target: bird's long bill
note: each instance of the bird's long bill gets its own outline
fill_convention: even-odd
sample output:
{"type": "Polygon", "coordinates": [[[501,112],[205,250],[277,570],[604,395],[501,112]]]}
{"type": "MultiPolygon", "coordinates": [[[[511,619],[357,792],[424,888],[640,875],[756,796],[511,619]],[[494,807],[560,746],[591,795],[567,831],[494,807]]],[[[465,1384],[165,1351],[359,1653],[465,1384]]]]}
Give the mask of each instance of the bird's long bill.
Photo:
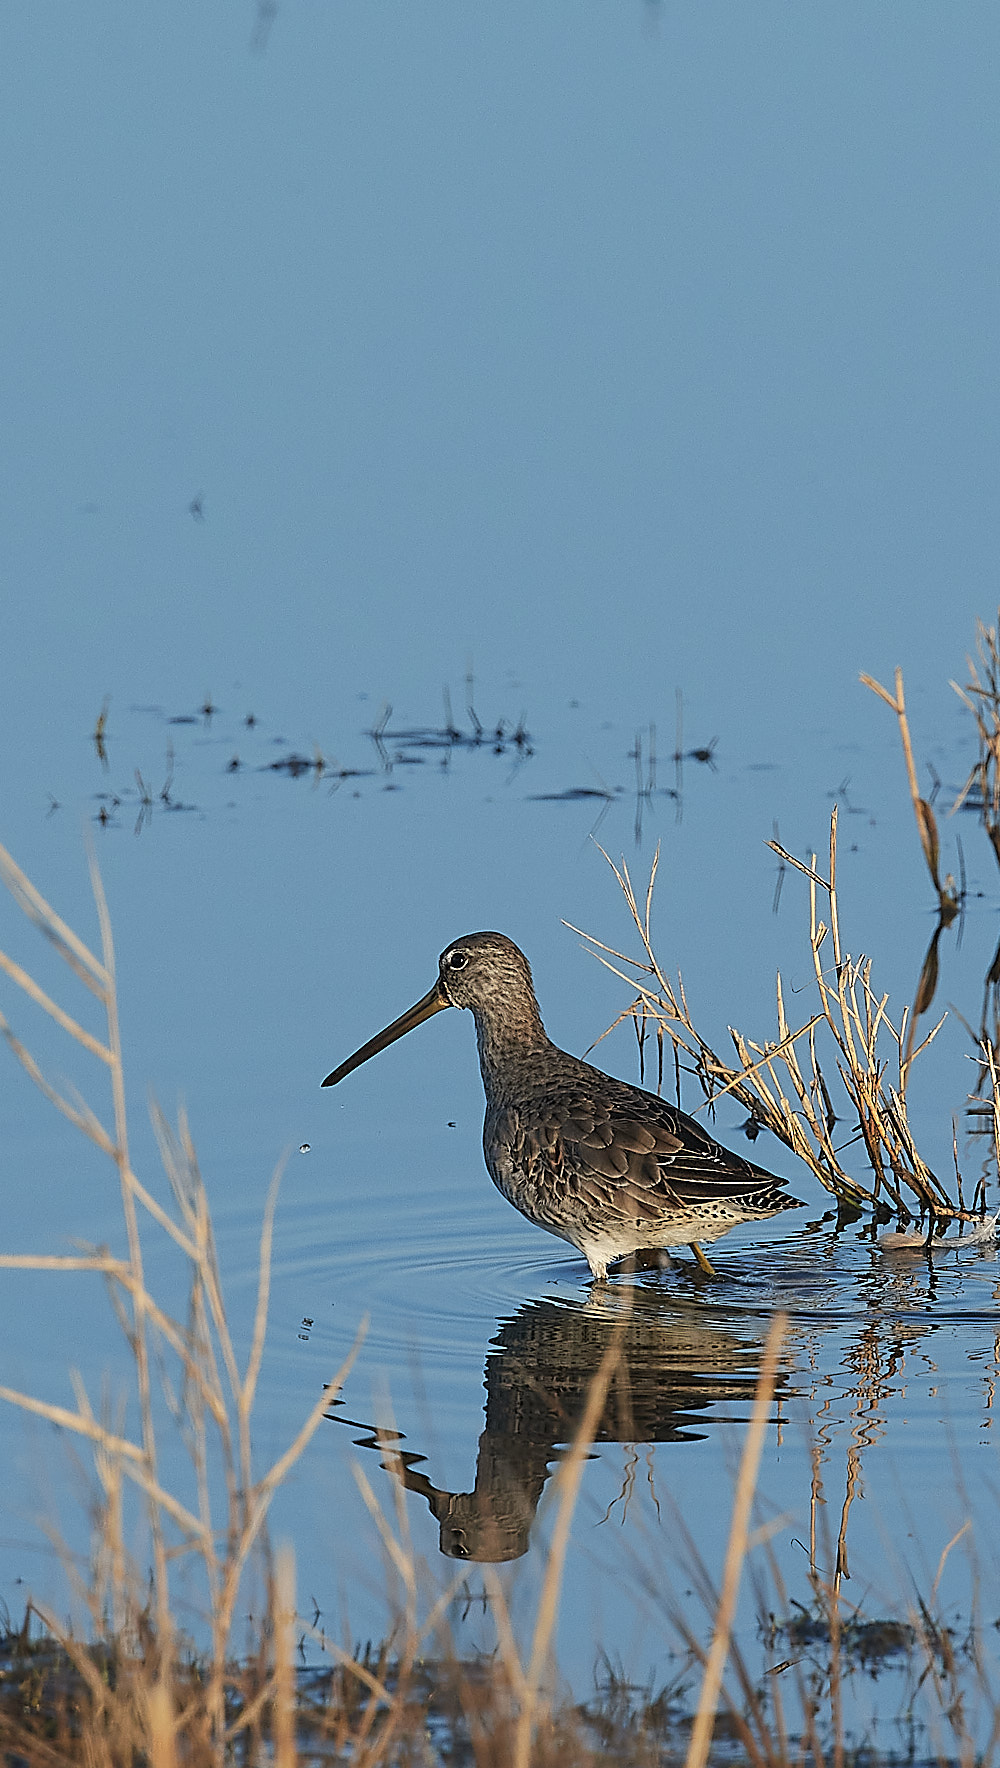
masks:
{"type": "Polygon", "coordinates": [[[382,1031],[365,1044],[327,1076],[321,1084],[325,1087],[335,1085],[351,1072],[437,1012],[451,1005],[438,980],[428,994],[382,1031]]]}

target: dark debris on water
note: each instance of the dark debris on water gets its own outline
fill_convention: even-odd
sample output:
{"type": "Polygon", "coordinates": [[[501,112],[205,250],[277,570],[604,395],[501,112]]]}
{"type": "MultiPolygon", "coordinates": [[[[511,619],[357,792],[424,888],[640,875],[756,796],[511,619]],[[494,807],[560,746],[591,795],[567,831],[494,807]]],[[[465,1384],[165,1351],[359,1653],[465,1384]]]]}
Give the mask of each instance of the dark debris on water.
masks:
{"type": "MultiPolygon", "coordinates": [[[[250,774],[307,782],[330,797],[346,785],[381,779],[383,791],[397,791],[403,773],[435,764],[435,771],[450,769],[454,758],[478,755],[507,762],[507,786],[535,756],[535,743],[523,711],[515,721],[504,716],[488,721],[480,718],[473,701],[472,677],[466,683],[465,722],[456,721],[447,689],[444,694],[444,716],[440,724],[392,725],[392,706],[386,701],[371,726],[359,733],[369,747],[369,765],[344,765],[315,743],[309,750],[296,747],[281,734],[267,733],[257,712],[241,713],[227,732],[225,711],[207,693],[197,709],[172,713],[157,705],[132,706],[129,710],[168,727],[163,783],[157,788],[138,766],[131,770],[135,782],[97,792],[95,819],[103,828],[121,828],[130,815],[138,835],[159,811],[204,811],[205,805],[182,800],[174,794],[174,732],[182,745],[188,736],[203,751],[222,746],[221,774],[231,780],[250,774]],[[271,758],[261,758],[260,745],[271,747],[271,758]]],[[[715,738],[708,745],[680,750],[672,757],[678,777],[674,787],[656,786],[656,727],[651,723],[647,732],[640,733],[628,753],[636,775],[634,789],[620,784],[575,785],[526,795],[533,802],[597,805],[601,821],[611,807],[634,791],[636,799],[636,841],[642,837],[642,806],[654,796],[673,799],[680,815],[680,771],[684,760],[714,764],[715,738]]],[[[116,742],[108,697],[104,699],[89,739],[103,775],[111,774],[116,742]]],[[[47,814],[60,809],[60,800],[49,796],[47,814]]]]}

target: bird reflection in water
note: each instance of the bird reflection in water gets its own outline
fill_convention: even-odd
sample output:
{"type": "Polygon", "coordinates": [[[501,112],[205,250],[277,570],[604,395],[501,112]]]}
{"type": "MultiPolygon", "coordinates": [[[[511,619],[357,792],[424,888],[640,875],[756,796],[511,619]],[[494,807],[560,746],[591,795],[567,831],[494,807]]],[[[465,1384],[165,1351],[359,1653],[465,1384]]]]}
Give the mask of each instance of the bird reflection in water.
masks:
{"type": "MultiPolygon", "coordinates": [[[[383,1467],[424,1498],[440,1526],[440,1549],[447,1557],[492,1563],[514,1560],[527,1553],[532,1525],[548,1476],[572,1438],[586,1404],[588,1389],[616,1330],[621,1328],[620,1356],[595,1433],[595,1443],[651,1444],[703,1440],[711,1423],[743,1421],[754,1398],[767,1321],[746,1321],[741,1335],[691,1310],[689,1316],[665,1315],[661,1296],[632,1286],[616,1299],[596,1304],[543,1299],[526,1302],[512,1318],[501,1323],[486,1358],[486,1424],[479,1440],[475,1482],[471,1492],[451,1492],[436,1486],[420,1466],[427,1458],[403,1446],[403,1435],[346,1419],[335,1400],[328,1417],[367,1434],[357,1444],[381,1453],[383,1467]]],[[[788,1375],[781,1373],[777,1391],[787,1390],[788,1375]]]]}

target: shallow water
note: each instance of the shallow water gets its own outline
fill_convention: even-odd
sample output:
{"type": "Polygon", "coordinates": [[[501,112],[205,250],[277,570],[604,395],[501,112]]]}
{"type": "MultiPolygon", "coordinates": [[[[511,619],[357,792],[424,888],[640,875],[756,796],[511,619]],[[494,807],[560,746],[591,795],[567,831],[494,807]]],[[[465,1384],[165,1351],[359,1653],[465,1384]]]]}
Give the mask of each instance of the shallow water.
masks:
{"type": "MultiPolygon", "coordinates": [[[[718,1576],[737,1462],[769,1320],[791,1317],[760,1479],[759,1605],[748,1578],[738,1636],[754,1667],[804,1650],[787,1628],[840,1547],[844,1597],[873,1622],[931,1599],[957,1635],[994,1647],[997,1263],[991,1246],[914,1256],[829,1217],[829,1198],[764,1136],[753,1155],[788,1178],[804,1210],[719,1242],[711,1286],[686,1261],[591,1294],[575,1253],[518,1219],[487,1182],[472,1024],[446,1013],[326,1094],[322,1075],[429,988],[441,947],[472,928],[501,928],[529,954],[549,1035],[582,1055],[629,1004],[626,987],[582,952],[563,919],[631,952],[633,929],[596,839],[642,883],[659,844],[654,943],[712,1044],[773,1035],[776,969],[793,1018],[812,1011],[806,890],[765,845],[823,858],[837,802],[844,949],[870,954],[893,1013],[914,996],[935,926],[892,716],[856,679],[903,668],[920,780],[939,812],[943,869],[966,884],[964,915],[940,937],[934,1014],[955,1007],[909,1083],[909,1113],[921,1152],[950,1183],[954,1133],[967,1198],[994,1167],[991,1137],[970,1137],[975,1028],[990,1010],[1000,882],[974,811],[946,816],[975,756],[971,719],[950,688],[995,597],[993,230],[995,14],[917,9],[577,8],[259,9],[257,21],[183,5],[142,14],[105,0],[89,9],[13,7],[0,81],[19,275],[6,280],[1,630],[4,842],[65,919],[96,942],[84,845],[94,843],[114,922],[135,1167],[165,1197],[146,1098],[187,1109],[206,1182],[238,1343],[250,1345],[260,1217],[274,1165],[285,1161],[255,1438],[260,1465],[280,1453],[368,1320],[347,1387],[276,1502],[275,1534],[295,1542],[303,1617],[347,1635],[380,1637],[393,1617],[393,1585],[355,1469],[393,1519],[400,1486],[377,1437],[391,1419],[407,1520],[429,1587],[460,1577],[449,1618],[461,1648],[493,1644],[482,1552],[491,1539],[522,1643],[531,1627],[551,1524],[552,1475],[603,1346],[624,1316],[624,1362],[583,1479],[560,1615],[558,1661],[579,1693],[602,1651],[642,1681],[684,1674],[679,1625],[708,1632],[696,1557],[718,1576]]],[[[123,1240],[116,1183],[100,1158],[10,1064],[0,1086],[5,1248],[50,1253],[123,1240]]],[[[1,1381],[69,1405],[77,1366],[97,1408],[126,1385],[129,1361],[97,1280],[8,1272],[0,1301],[1,1381]]],[[[71,1600],[44,1523],[87,1554],[86,1488],[51,1427],[4,1413],[0,1594],[71,1600]]],[[[103,1073],[5,982],[2,1007],[51,1076],[107,1112],[103,1073]]],[[[853,1734],[906,1746],[911,1673],[895,1660],[849,1679],[853,1734]]],[[[93,1001],[6,903],[0,943],[93,1030],[93,1001]]],[[[179,1261],[151,1229],[147,1265],[164,1302],[185,1309],[179,1261]]],[[[593,1059],[635,1080],[636,1042],[626,1021],[593,1059]]],[[[742,1111],[722,1102],[714,1130],[742,1150],[742,1111]]],[[[164,1462],[184,1490],[189,1471],[176,1445],[164,1462]]]]}
{"type": "MultiPolygon", "coordinates": [[[[446,779],[376,763],[348,800],[324,778],[225,769],[234,731],[214,722],[174,727],[175,769],[198,808],[185,816],[157,802],[135,823],[123,804],[95,831],[115,917],[129,1075],[157,1075],[161,1098],[182,1086],[203,1165],[237,1337],[248,1344],[256,1288],[259,1221],[271,1164],[286,1159],[275,1234],[269,1333],[255,1427],[261,1463],[278,1455],[367,1322],[353,1373],[274,1507],[275,1536],[295,1541],[303,1596],[324,1626],[376,1637],[392,1622],[392,1600],[356,1469],[390,1517],[403,1484],[408,1526],[430,1590],[459,1577],[449,1619],[459,1649],[490,1649],[492,1622],[482,1563],[498,1565],[518,1628],[529,1628],[549,1537],[551,1480],[614,1328],[623,1322],[622,1356],[583,1481],[561,1609],[559,1663],[582,1690],[602,1649],[656,1684],[678,1673],[679,1623],[703,1638],[709,1628],[696,1563],[719,1578],[736,1463],[770,1321],[779,1309],[790,1318],[759,1483],[759,1516],[776,1527],[740,1608],[740,1645],[759,1667],[793,1657],[787,1632],[759,1633],[758,1607],[789,1624],[812,1603],[810,1565],[829,1576],[839,1556],[845,1601],[861,1626],[911,1614],[916,1591],[927,1600],[947,1546],[969,1518],[973,1526],[944,1560],[934,1613],[987,1650],[993,1586],[999,1273],[995,1244],[954,1244],[932,1256],[881,1246],[884,1225],[838,1224],[830,1200],[783,1150],[758,1139],[753,1156],[787,1175],[805,1209],[728,1235],[713,1250],[719,1279],[706,1282],[684,1252],[667,1269],[620,1276],[596,1290],[575,1251],[524,1222],[489,1185],[480,1148],[482,1101],[471,1021],[443,1014],[328,1092],[318,1086],[331,1064],[425,989],[460,910],[417,894],[406,927],[374,921],[366,893],[384,885],[367,837],[405,841],[418,870],[444,819],[460,821],[474,850],[524,858],[535,848],[539,807],[528,788],[558,773],[561,732],[522,759],[454,748],[446,779]],[[337,854],[340,910],[329,926],[302,920],[323,851],[337,854]],[[286,867],[281,915],[268,915],[249,879],[276,878],[286,867]]],[[[6,1136],[37,1188],[9,1201],[8,1245],[58,1251],[74,1238],[120,1242],[114,1186],[18,1077],[5,1094],[6,1136]],[[39,1232],[37,1190],[60,1216],[57,1233],[39,1232]]],[[[13,1383],[66,1403],[66,1362],[124,1381],[127,1365],[99,1290],[84,1279],[18,1275],[7,1282],[6,1363],[13,1383]]],[[[682,803],[651,796],[639,846],[625,789],[607,816],[639,875],[657,835],[669,843],[669,895],[691,898],[673,928],[684,935],[699,892],[696,859],[708,813],[738,843],[755,816],[741,772],[695,768],[682,803]]],[[[541,905],[519,897],[549,1030],[577,1049],[626,1003],[625,989],[557,931],[531,930],[541,905]],[[566,943],[568,999],[552,986],[553,955],[566,943]]],[[[766,1022],[770,991],[759,953],[780,946],[803,964],[802,902],[787,878],[776,918],[770,864],[734,940],[752,955],[738,976],[717,976],[718,952],[695,947],[685,982],[721,1016],[738,992],[766,1022]]],[[[85,1543],[65,1490],[65,1464],[31,1427],[22,1441],[3,1574],[56,1599],[61,1577],[26,1528],[42,1490],[77,1548],[85,1543]]],[[[913,1083],[914,1121],[946,1147],[955,1111],[967,1193],[989,1152],[962,1112],[969,1042],[952,1018],[913,1083]]],[[[859,1736],[907,1705],[913,1680],[879,1660],[879,1681],[858,1667],[849,1679],[846,1719],[859,1736]]],[[[919,969],[923,885],[911,845],[894,940],[880,927],[878,961],[904,980],[919,969]]],[[[616,941],[628,935],[601,855],[576,846],[577,918],[616,941]]],[[[891,797],[844,856],[845,897],[861,886],[852,871],[894,863],[901,806],[891,797]]],[[[943,945],[943,993],[972,988],[992,921],[972,903],[962,936],[943,945]]],[[[85,920],[77,838],[67,819],[37,826],[71,878],[85,920]]],[[[181,1307],[178,1262],[153,1232],[146,1254],[154,1287],[181,1307]]],[[[635,1039],[620,1029],[593,1057],[627,1078],[637,1075],[635,1039]]],[[[7,916],[11,944],[58,988],[54,962],[7,916]]],[[[134,1087],[134,1154],[142,1176],[155,1174],[155,1156],[134,1087]]],[[[72,1062],[39,1018],[16,1013],[54,1062],[72,1062]]],[[[723,1101],[715,1132],[740,1147],[743,1111],[723,1101]]],[[[779,769],[768,776],[775,799],[796,788],[779,769]]],[[[567,807],[544,804],[554,840],[567,807]]],[[[140,712],[125,727],[138,742],[152,715],[140,712]]],[[[93,754],[90,785],[106,791],[93,754]]]]}

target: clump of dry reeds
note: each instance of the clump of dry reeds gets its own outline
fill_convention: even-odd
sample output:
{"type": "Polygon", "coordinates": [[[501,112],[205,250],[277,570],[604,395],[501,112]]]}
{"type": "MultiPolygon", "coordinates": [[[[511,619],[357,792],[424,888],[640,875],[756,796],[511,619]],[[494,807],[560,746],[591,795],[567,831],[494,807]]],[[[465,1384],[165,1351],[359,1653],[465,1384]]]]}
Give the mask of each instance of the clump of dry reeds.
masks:
{"type": "MultiPolygon", "coordinates": [[[[616,1022],[633,1017],[642,1050],[648,1033],[655,1037],[661,1085],[666,1048],[671,1052],[679,1101],[681,1067],[694,1073],[709,1104],[729,1093],[807,1164],[820,1183],[848,1209],[888,1208],[904,1220],[929,1215],[935,1222],[977,1213],[952,1196],[918,1151],[907,1115],[907,1088],[914,1060],[933,1042],[943,1019],[914,1047],[909,1008],[891,1016],[888,996],[876,989],[871,958],[850,956],[842,940],[837,889],[837,808],[832,813],[826,875],[820,871],[816,854],[800,861],[774,841],[768,843],[781,860],[806,878],[809,892],[809,945],[817,1008],[803,1024],[789,1025],[781,976],[777,977],[777,1037],[757,1041],[730,1027],[737,1061],[726,1062],[697,1029],[680,976],[675,983],[660,964],[653,946],[651,916],[658,852],[641,903],[627,865],[612,866],[640,938],[641,956],[632,957],[583,932],[593,952],[636,993],[616,1022]],[[869,1171],[863,1178],[843,1165],[844,1144],[862,1147],[869,1171]],[[835,1140],[835,1129],[847,1121],[847,1138],[835,1140]]],[[[997,1150],[1000,1159],[1000,1093],[993,1091],[993,1119],[997,1150]]],[[[988,1050],[980,1056],[989,1067],[988,1050]]]]}
{"type": "Polygon", "coordinates": [[[0,968],[110,1075],[111,1125],[86,1102],[69,1098],[49,1080],[1,1013],[0,1030],[17,1059],[49,1100],[114,1163],[119,1181],[127,1251],[122,1258],[96,1248],[72,1255],[1,1255],[2,1268],[96,1273],[104,1278],[131,1352],[139,1429],[134,1438],[113,1427],[80,1373],[74,1375],[75,1409],[2,1386],[0,1397],[90,1442],[97,1485],[94,1563],[77,1585],[98,1640],[111,1632],[114,1675],[49,1612],[35,1610],[72,1665],[86,1696],[88,1745],[95,1763],[130,1762],[141,1756],[164,1768],[184,1757],[216,1761],[272,1712],[277,1759],[288,1762],[280,1721],[291,1665],[290,1629],[294,1620],[294,1570],[286,1553],[274,1559],[266,1552],[266,1521],[274,1492],[305,1448],[353,1361],[353,1353],[319,1395],[287,1450],[261,1474],[253,1466],[251,1422],[265,1339],[276,1173],[263,1216],[255,1323],[248,1354],[242,1364],[228,1323],[206,1194],[185,1120],[173,1131],[158,1111],[153,1115],[175,1208],[166,1210],[134,1172],[130,1156],[111,929],[99,874],[91,867],[103,947],[98,958],[52,909],[4,849],[0,849],[0,875],[14,899],[99,1003],[106,1030],[97,1037],[52,999],[22,967],[0,952],[0,968]],[[233,1675],[233,1629],[244,1578],[256,1554],[269,1592],[254,1687],[248,1698],[246,1675],[233,1675]],[[171,1311],[152,1295],[144,1274],[143,1223],[164,1231],[188,1263],[186,1315],[171,1311]],[[171,1579],[178,1562],[199,1566],[210,1638],[192,1670],[188,1646],[177,1629],[171,1579]],[[139,1495],[151,1568],[148,1583],[125,1548],[129,1487],[139,1495]],[[185,1495],[163,1475],[162,1435],[169,1428],[188,1456],[185,1495]]]}

